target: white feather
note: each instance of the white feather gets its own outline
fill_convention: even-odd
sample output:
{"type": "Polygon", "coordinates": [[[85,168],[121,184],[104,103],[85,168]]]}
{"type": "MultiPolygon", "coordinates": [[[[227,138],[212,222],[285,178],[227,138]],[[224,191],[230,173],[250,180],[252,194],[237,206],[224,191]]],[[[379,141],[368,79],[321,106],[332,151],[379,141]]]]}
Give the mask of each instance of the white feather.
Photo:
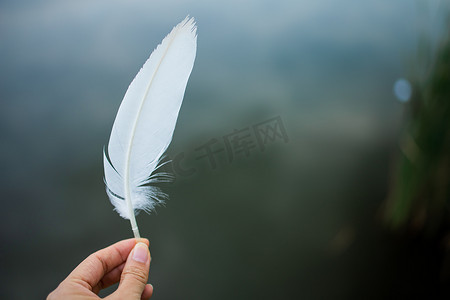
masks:
{"type": "Polygon", "coordinates": [[[130,220],[134,234],[138,239],[139,231],[136,223],[135,214],[140,210],[151,212],[156,205],[164,201],[164,194],[157,188],[148,185],[152,183],[163,181],[170,176],[166,173],[156,174],[156,170],[162,165],[162,158],[171,141],[187,83],[195,60],[197,35],[194,19],[186,18],[169,33],[152,53],[130,85],[118,110],[113,126],[107,150],[104,151],[104,164],[105,180],[108,195],[117,212],[124,218],[130,220]]]}

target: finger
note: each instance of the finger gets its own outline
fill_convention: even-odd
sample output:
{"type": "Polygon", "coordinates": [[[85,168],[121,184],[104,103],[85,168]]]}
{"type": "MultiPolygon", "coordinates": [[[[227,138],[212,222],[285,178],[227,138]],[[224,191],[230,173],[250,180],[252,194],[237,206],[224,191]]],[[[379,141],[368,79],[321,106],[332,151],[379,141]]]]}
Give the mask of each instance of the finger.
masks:
{"type": "Polygon", "coordinates": [[[146,244],[140,242],[136,244],[133,250],[129,255],[122,274],[118,290],[116,292],[120,299],[140,299],[143,292],[147,283],[150,263],[150,253],[147,244],[146,244]]]}
{"type": "Polygon", "coordinates": [[[151,284],[147,284],[145,287],[141,297],[141,300],[146,300],[150,299],[153,293],[153,286],[151,284]]]}
{"type": "Polygon", "coordinates": [[[111,271],[104,275],[104,276],[93,289],[92,291],[97,294],[101,290],[110,286],[120,281],[121,274],[125,265],[125,262],[124,262],[111,271]]]}
{"type": "MultiPolygon", "coordinates": [[[[92,254],[87,258],[68,276],[66,280],[78,283],[91,290],[98,284],[103,277],[118,266],[125,262],[130,252],[136,243],[136,239],[130,239],[118,242],[108,247],[98,251],[92,254]]],[[[144,239],[140,239],[143,243],[148,244],[148,240],[144,239]]]]}

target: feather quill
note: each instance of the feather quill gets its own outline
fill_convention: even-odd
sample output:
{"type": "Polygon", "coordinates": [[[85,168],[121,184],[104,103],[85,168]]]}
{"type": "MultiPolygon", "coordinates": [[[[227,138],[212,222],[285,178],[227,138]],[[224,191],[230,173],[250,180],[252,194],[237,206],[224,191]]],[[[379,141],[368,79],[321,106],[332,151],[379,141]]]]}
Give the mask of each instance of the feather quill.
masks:
{"type": "Polygon", "coordinates": [[[166,173],[158,173],[157,170],[164,164],[162,158],[172,139],[173,134],[189,76],[192,70],[196,54],[196,25],[194,19],[188,17],[175,26],[151,54],[128,88],[120,106],[113,125],[107,149],[103,152],[105,182],[107,194],[116,211],[125,219],[129,219],[135,238],[141,238],[135,216],[141,210],[150,213],[156,205],[164,202],[165,194],[151,184],[157,182],[165,181],[171,176],[166,173]]]}

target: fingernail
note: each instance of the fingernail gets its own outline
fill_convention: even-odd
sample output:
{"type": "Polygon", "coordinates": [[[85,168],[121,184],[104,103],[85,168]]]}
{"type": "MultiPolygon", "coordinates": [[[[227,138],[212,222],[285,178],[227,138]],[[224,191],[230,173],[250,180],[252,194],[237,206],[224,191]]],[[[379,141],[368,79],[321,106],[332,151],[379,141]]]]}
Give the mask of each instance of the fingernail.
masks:
{"type": "Polygon", "coordinates": [[[143,263],[147,263],[146,262],[148,258],[148,249],[147,245],[141,242],[138,242],[134,248],[133,253],[133,257],[132,255],[133,260],[143,263]]]}

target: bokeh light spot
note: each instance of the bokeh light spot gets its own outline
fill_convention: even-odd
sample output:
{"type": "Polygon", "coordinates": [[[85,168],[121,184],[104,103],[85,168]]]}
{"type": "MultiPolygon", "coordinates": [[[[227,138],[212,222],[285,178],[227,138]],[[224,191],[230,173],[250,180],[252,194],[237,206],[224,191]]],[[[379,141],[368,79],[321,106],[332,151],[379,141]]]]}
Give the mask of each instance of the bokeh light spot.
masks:
{"type": "Polygon", "coordinates": [[[398,100],[402,102],[408,102],[410,98],[412,93],[412,89],[411,85],[409,81],[403,78],[399,78],[401,79],[397,79],[394,85],[394,93],[398,100]]]}

